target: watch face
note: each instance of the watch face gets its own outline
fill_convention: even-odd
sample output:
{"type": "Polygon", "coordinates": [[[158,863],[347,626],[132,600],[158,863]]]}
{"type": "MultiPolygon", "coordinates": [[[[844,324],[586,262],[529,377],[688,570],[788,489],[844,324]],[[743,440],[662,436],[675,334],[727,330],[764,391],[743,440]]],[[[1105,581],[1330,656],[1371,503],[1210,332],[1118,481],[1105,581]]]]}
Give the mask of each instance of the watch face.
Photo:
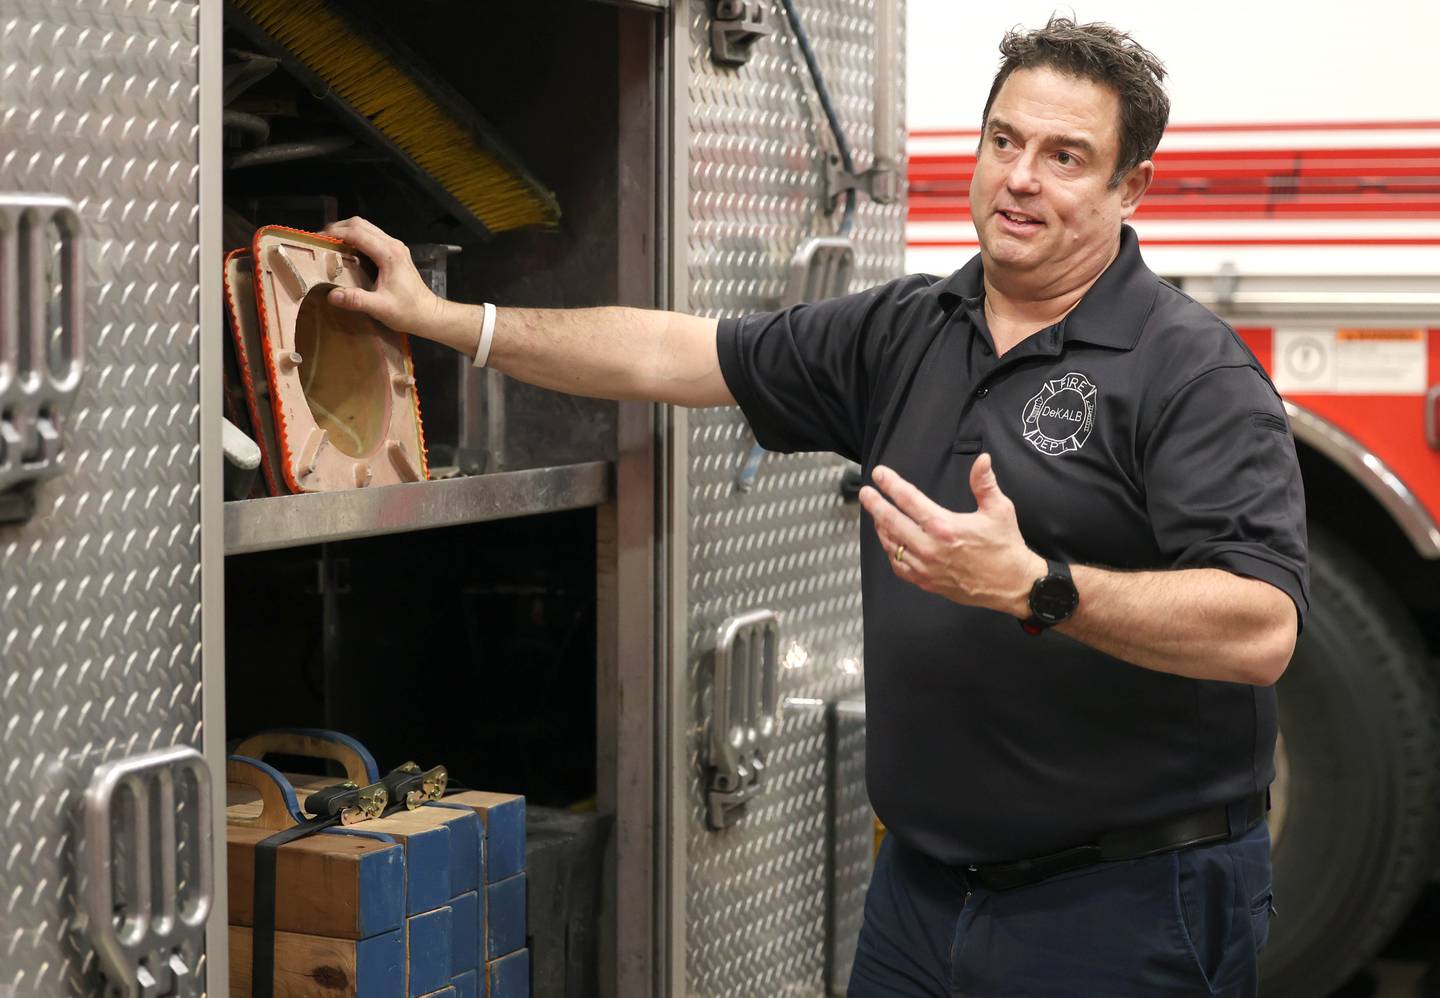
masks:
{"type": "Polygon", "coordinates": [[[1071,580],[1061,576],[1051,575],[1039,580],[1032,591],[1030,602],[1032,611],[1040,619],[1048,623],[1057,623],[1067,618],[1074,610],[1078,602],[1078,594],[1071,580]]]}

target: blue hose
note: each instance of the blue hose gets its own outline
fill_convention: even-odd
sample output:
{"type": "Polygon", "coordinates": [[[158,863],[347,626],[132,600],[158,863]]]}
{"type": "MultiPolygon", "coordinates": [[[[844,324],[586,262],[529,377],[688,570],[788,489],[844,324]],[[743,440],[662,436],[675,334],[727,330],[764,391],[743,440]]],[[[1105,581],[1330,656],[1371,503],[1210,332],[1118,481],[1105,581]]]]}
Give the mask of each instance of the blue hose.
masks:
{"type": "MultiPolygon", "coordinates": [[[[842,165],[847,174],[854,175],[855,169],[851,152],[832,99],[817,60],[812,43],[801,21],[793,0],[781,0],[798,45],[807,65],[823,109],[836,142],[842,165]]],[[[839,235],[848,236],[853,226],[857,198],[855,189],[846,190],[844,211],[839,229],[839,235]]]]}

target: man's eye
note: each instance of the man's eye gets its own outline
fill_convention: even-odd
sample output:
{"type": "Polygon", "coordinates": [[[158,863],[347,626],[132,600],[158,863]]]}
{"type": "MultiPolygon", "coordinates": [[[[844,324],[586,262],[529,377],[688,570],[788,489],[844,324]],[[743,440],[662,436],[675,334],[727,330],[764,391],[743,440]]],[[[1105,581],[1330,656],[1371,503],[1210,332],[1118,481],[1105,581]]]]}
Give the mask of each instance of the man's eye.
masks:
{"type": "Polygon", "coordinates": [[[996,136],[994,140],[996,148],[1003,149],[1009,146],[1008,140],[1002,136],[996,136]]]}
{"type": "Polygon", "coordinates": [[[1057,152],[1056,158],[1061,165],[1068,166],[1075,162],[1073,155],[1065,151],[1057,152]]]}

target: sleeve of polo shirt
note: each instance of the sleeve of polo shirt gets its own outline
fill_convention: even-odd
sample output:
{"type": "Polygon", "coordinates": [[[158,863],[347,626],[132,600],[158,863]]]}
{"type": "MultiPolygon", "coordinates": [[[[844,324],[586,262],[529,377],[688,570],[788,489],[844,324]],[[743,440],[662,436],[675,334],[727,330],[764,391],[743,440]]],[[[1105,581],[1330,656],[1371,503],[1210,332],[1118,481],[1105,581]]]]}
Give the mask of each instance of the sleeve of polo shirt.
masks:
{"type": "Polygon", "coordinates": [[[1245,365],[1209,370],[1184,385],[1164,406],[1145,447],[1143,468],[1148,510],[1157,545],[1175,568],[1214,567],[1270,583],[1292,597],[1302,626],[1310,604],[1303,487],[1294,445],[1280,399],[1258,371],[1245,365]]]}
{"type": "Polygon", "coordinates": [[[832,451],[859,462],[870,395],[869,373],[877,362],[881,336],[871,322],[894,292],[896,282],[860,293],[719,322],[717,349],[723,377],[763,447],[776,452],[832,451]]]}

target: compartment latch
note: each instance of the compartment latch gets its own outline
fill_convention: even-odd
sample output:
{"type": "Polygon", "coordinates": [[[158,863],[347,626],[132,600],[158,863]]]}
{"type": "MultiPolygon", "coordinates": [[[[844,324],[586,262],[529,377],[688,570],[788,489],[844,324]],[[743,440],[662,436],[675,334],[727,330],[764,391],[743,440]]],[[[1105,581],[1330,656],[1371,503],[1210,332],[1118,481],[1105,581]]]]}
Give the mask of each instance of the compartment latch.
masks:
{"type": "Polygon", "coordinates": [[[107,994],[136,998],[164,995],[197,996],[205,991],[199,965],[204,946],[206,922],[213,903],[211,848],[211,787],[209,770],[202,755],[192,747],[176,746],[106,763],[96,770],[84,795],[84,925],[110,986],[107,994]]]}
{"type": "Polygon", "coordinates": [[[80,380],[83,365],[84,261],[80,217],[72,200],[51,194],[0,193],[0,524],[30,520],[35,510],[34,484],[60,472],[63,448],[62,429],[80,380]]]}
{"type": "Polygon", "coordinates": [[[757,0],[714,0],[714,12],[711,25],[712,59],[720,65],[739,66],[748,62],[758,41],[772,33],[772,28],[765,20],[765,4],[757,0]]]}
{"type": "Polygon", "coordinates": [[[778,674],[779,618],[773,610],[758,610],[727,619],[719,628],[715,650],[711,716],[709,725],[707,814],[711,829],[718,830],[731,826],[744,815],[748,802],[762,791],[766,758],[778,726],[778,674]]]}

